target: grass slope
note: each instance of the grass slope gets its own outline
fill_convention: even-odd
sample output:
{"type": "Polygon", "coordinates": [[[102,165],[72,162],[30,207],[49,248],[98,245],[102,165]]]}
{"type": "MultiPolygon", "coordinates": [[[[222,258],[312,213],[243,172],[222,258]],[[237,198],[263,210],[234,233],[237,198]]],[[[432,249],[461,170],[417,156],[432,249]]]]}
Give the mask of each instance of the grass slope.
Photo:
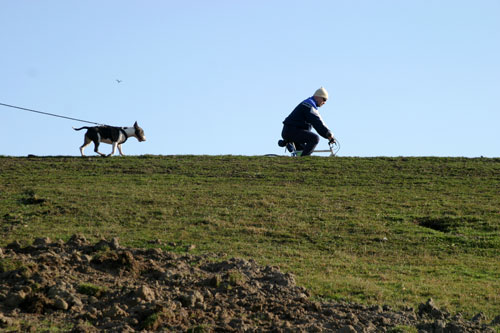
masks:
{"type": "Polygon", "coordinates": [[[432,158],[311,158],[212,156],[147,156],[98,158],[56,157],[30,158],[0,157],[0,208],[1,246],[16,240],[26,244],[41,236],[66,239],[74,233],[82,233],[89,239],[120,237],[120,244],[137,247],[159,246],[171,251],[185,251],[192,243],[191,252],[223,252],[231,256],[254,258],[261,264],[277,265],[295,274],[298,283],[307,287],[318,297],[413,307],[431,297],[442,307],[471,316],[482,310],[490,320],[500,313],[500,159],[432,158]]]}

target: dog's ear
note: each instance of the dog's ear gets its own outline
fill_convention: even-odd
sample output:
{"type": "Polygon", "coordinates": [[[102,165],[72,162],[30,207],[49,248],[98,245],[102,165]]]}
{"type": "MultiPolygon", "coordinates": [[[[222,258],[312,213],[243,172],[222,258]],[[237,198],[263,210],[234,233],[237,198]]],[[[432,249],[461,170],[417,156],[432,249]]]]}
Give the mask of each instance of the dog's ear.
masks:
{"type": "Polygon", "coordinates": [[[136,122],[135,120],[134,127],[139,127],[138,122],[137,124],[137,120],[136,122]]]}

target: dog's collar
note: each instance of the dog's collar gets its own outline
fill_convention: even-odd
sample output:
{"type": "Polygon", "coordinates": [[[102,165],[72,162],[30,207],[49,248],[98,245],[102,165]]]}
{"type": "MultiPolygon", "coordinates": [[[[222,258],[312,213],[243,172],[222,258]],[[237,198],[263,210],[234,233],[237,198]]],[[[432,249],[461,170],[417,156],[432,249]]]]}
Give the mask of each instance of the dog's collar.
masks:
{"type": "Polygon", "coordinates": [[[121,144],[125,143],[127,141],[128,137],[128,136],[126,132],[123,128],[120,128],[120,130],[125,137],[124,141],[121,142],[121,144]]]}

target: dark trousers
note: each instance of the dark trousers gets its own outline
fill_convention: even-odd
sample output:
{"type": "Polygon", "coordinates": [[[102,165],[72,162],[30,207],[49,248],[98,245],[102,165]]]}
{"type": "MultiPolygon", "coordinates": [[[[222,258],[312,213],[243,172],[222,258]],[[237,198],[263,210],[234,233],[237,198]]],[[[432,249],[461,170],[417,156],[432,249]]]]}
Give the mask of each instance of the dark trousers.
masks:
{"type": "Polygon", "coordinates": [[[290,126],[284,125],[282,132],[282,137],[285,141],[294,143],[297,150],[302,150],[302,156],[309,156],[313,151],[319,142],[320,139],[318,135],[308,130],[298,128],[290,126]]]}

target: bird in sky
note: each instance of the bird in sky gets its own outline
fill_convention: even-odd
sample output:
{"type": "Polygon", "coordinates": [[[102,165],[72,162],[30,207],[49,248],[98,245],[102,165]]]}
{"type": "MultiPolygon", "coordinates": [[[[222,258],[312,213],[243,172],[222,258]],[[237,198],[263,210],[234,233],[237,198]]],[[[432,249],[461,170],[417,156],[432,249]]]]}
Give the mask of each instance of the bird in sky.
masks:
{"type": "Polygon", "coordinates": [[[123,80],[116,79],[117,84],[118,83],[121,83],[122,81],[123,80]]]}

